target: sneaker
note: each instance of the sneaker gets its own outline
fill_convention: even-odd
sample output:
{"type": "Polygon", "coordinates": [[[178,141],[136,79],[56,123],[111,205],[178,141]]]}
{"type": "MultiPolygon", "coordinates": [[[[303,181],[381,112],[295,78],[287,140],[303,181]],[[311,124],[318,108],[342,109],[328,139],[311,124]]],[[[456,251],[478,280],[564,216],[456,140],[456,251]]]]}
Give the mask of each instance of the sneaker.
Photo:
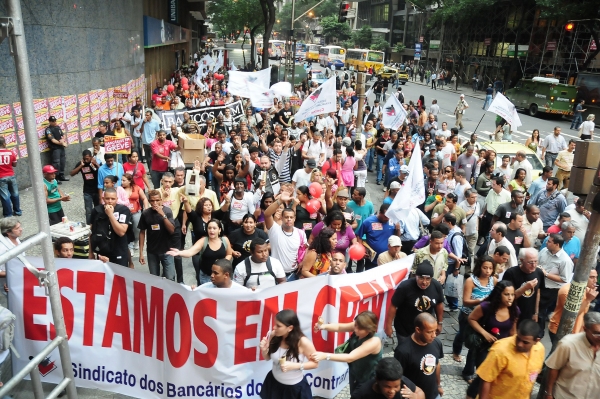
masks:
{"type": "Polygon", "coordinates": [[[133,246],[134,250],[139,250],[139,242],[135,242],[133,246]]]}
{"type": "Polygon", "coordinates": [[[383,187],[385,188],[382,188],[382,191],[385,192],[387,191],[387,188],[383,187]]]}

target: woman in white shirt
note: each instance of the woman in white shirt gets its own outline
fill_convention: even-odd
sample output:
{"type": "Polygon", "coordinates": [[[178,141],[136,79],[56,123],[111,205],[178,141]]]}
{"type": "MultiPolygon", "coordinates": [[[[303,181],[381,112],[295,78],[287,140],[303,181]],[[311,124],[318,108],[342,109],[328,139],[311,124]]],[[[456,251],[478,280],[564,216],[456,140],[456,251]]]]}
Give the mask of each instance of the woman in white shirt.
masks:
{"type": "Polygon", "coordinates": [[[262,399],[312,399],[312,393],[303,371],[318,368],[318,363],[309,359],[316,351],[312,342],[302,333],[297,315],[293,310],[285,309],[276,314],[274,328],[260,341],[260,349],[264,359],[272,361],[272,369],[265,378],[260,395],[262,399]]]}
{"type": "Polygon", "coordinates": [[[582,123],[580,127],[580,136],[581,140],[592,140],[593,138],[593,133],[595,125],[594,123],[595,115],[593,114],[589,114],[585,122],[582,123]]]}

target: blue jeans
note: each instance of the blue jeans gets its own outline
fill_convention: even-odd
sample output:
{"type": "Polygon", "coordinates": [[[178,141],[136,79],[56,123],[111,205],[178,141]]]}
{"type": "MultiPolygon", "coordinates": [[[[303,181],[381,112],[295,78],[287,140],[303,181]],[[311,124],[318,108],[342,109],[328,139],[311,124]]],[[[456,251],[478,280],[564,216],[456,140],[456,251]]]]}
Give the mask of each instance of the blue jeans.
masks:
{"type": "Polygon", "coordinates": [[[164,272],[165,277],[170,280],[175,281],[175,272],[174,261],[173,256],[165,254],[157,254],[147,253],[147,256],[146,256],[150,273],[156,276],[160,276],[160,265],[162,264],[164,272]]]}
{"type": "Polygon", "coordinates": [[[338,128],[339,130],[339,134],[343,137],[345,137],[347,130],[347,126],[345,124],[341,123],[338,128]]]}
{"type": "Polygon", "coordinates": [[[367,160],[367,166],[368,170],[372,171],[374,159],[374,149],[372,148],[367,151],[368,162],[367,160]]]}
{"type": "Polygon", "coordinates": [[[545,162],[545,166],[552,167],[550,168],[554,167],[555,159],[556,159],[558,154],[556,153],[550,153],[546,151],[544,160],[545,162]]]}
{"type": "Polygon", "coordinates": [[[13,211],[17,216],[20,216],[22,212],[20,208],[20,203],[18,187],[15,175],[7,177],[0,179],[0,199],[2,204],[4,217],[9,217],[13,215],[13,211]]]}
{"type": "Polygon", "coordinates": [[[199,285],[201,285],[211,281],[211,276],[209,275],[207,275],[200,270],[198,274],[199,278],[198,277],[199,283],[199,285]]]}
{"type": "Polygon", "coordinates": [[[377,159],[377,170],[376,168],[377,174],[377,182],[383,181],[382,180],[383,178],[382,173],[382,169],[383,163],[385,156],[378,154],[377,159]]]}
{"type": "Polygon", "coordinates": [[[482,109],[486,110],[488,106],[491,105],[492,99],[492,95],[486,95],[486,98],[483,106],[482,109]]]}
{"type": "Polygon", "coordinates": [[[448,303],[448,305],[451,310],[455,310],[458,309],[458,304],[459,302],[457,297],[451,297],[446,295],[445,297],[448,303]]]}
{"type": "Polygon", "coordinates": [[[137,137],[133,136],[133,145],[132,152],[133,150],[137,151],[140,163],[142,160],[142,154],[141,149],[142,151],[142,146],[141,137],[137,137]]]}
{"type": "Polygon", "coordinates": [[[580,125],[582,122],[582,113],[578,112],[575,113],[577,114],[575,114],[570,127],[571,129],[575,128],[574,129],[578,130],[580,125]]]}
{"type": "MultiPolygon", "coordinates": [[[[459,329],[453,341],[452,350],[453,354],[457,355],[461,354],[465,338],[465,330],[468,323],[468,315],[461,311],[458,318],[459,329]]],[[[462,371],[462,376],[469,376],[475,373],[475,366],[474,351],[469,350],[466,359],[466,363],[462,371]]]]}
{"type": "Polygon", "coordinates": [[[95,206],[99,205],[98,193],[91,194],[89,193],[83,193],[86,218],[86,222],[89,226],[92,223],[91,218],[91,213],[95,206]]]}
{"type": "Polygon", "coordinates": [[[153,171],[152,169],[150,172],[151,176],[151,180],[155,189],[159,189],[161,187],[160,182],[165,172],[153,171]]]}

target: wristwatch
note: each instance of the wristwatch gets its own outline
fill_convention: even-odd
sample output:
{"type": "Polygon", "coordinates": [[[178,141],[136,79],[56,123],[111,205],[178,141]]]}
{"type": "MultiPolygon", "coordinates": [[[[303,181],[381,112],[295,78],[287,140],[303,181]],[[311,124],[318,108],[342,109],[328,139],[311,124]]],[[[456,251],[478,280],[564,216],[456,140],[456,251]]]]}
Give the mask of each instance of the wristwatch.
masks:
{"type": "Polygon", "coordinates": [[[167,215],[163,215],[163,219],[167,219],[167,215]]]}

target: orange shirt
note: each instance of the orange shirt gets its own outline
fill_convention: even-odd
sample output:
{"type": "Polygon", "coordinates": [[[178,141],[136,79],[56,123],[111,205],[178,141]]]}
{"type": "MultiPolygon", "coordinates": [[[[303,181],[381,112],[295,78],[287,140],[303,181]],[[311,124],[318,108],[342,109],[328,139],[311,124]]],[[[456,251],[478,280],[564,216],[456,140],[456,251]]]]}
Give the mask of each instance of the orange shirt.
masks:
{"type": "MultiPolygon", "coordinates": [[[[569,283],[564,285],[559,289],[557,302],[555,310],[551,318],[550,319],[548,329],[555,334],[556,334],[560,321],[566,300],[571,284],[569,283]]],[[[589,310],[590,303],[586,303],[584,293],[584,299],[581,305],[573,327],[572,333],[578,333],[583,331],[583,317],[585,313],[589,310]]]]}
{"type": "Polygon", "coordinates": [[[163,110],[167,111],[171,110],[171,107],[169,102],[168,101],[163,104],[161,103],[160,102],[159,107],[163,110]]]}

